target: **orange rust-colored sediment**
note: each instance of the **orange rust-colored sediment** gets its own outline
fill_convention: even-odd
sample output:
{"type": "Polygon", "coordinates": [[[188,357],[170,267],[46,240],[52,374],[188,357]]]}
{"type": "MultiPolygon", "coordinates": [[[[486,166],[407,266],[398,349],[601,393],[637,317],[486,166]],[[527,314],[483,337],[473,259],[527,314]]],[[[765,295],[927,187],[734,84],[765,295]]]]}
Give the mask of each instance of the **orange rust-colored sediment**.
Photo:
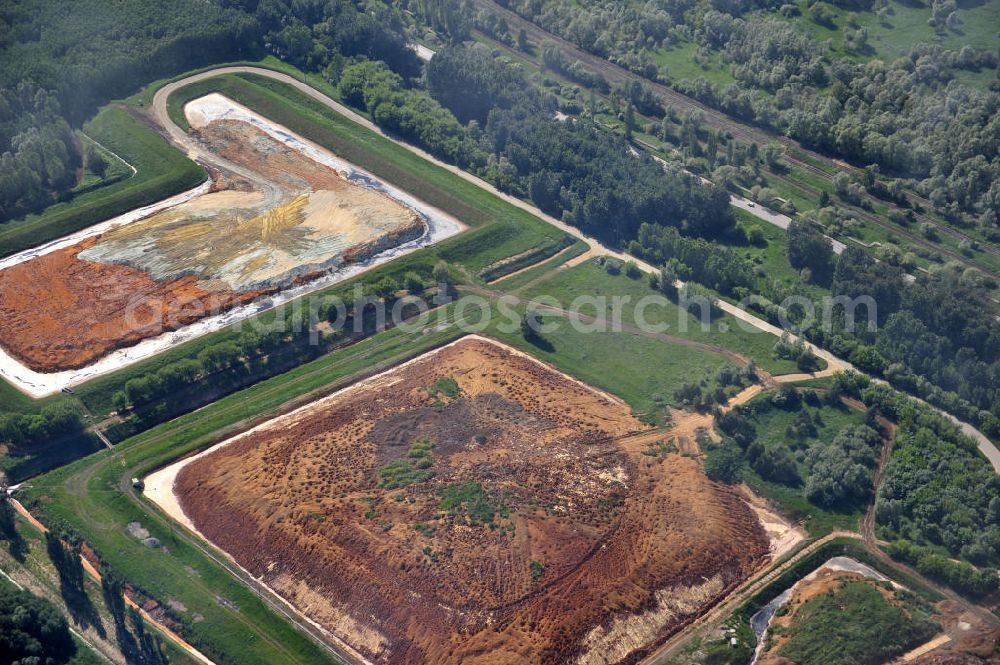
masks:
{"type": "Polygon", "coordinates": [[[51,372],[81,368],[115,350],[179,328],[282,289],[317,278],[333,268],[362,261],[383,250],[420,237],[426,228],[421,216],[385,194],[348,181],[335,169],[321,165],[244,122],[218,121],[195,132],[210,149],[242,166],[245,175],[214,171],[212,192],[68,247],[0,270],[0,347],[34,371],[51,372]]]}
{"type": "Polygon", "coordinates": [[[145,272],[127,266],[81,261],[76,255],[96,242],[95,237],[79,244],[44,255],[0,271],[0,347],[35,371],[48,372],[82,367],[114,350],[194,322],[209,314],[223,311],[261,296],[263,291],[208,291],[199,287],[196,276],[157,283],[145,272]]]}
{"type": "Polygon", "coordinates": [[[380,663],[502,663],[627,662],[645,653],[704,607],[733,588],[768,556],[767,538],[737,491],[708,481],[697,459],[661,445],[669,433],[653,431],[633,417],[626,406],[507,348],[481,339],[468,338],[274,422],[185,465],[177,476],[174,491],[192,525],[305,614],[367,658],[380,663]],[[386,488],[380,469],[422,462],[410,449],[421,440],[434,443],[426,469],[434,475],[402,487],[386,488]],[[451,397],[430,389],[442,378],[453,378],[461,392],[451,397]],[[458,489],[472,490],[470,502],[448,507],[443,499],[458,489]]]}

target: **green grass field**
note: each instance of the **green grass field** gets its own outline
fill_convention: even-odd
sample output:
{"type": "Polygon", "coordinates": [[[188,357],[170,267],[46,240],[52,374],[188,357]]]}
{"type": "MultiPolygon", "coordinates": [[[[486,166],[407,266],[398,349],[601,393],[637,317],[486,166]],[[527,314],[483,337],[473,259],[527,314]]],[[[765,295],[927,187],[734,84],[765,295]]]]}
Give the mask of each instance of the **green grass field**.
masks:
{"type": "MultiPolygon", "coordinates": [[[[798,371],[794,362],[774,357],[773,348],[777,340],[773,335],[740,324],[728,315],[716,318],[707,328],[695,317],[662,298],[657,298],[654,304],[642,311],[634,306],[644,298],[658,295],[649,285],[646,278],[632,279],[622,274],[612,276],[594,262],[590,261],[571,268],[554,272],[550,278],[539,280],[521,293],[523,297],[531,299],[552,298],[567,308],[578,296],[602,298],[600,315],[612,317],[614,298],[629,299],[627,304],[621,308],[623,323],[635,325],[639,316],[652,325],[667,324],[666,334],[721,347],[753,359],[765,371],[775,374],[793,373],[798,371]]],[[[582,301],[579,308],[580,314],[597,315],[597,305],[582,301]]]]}
{"type": "MultiPolygon", "coordinates": [[[[156,599],[176,599],[205,618],[199,623],[183,623],[183,635],[215,660],[225,653],[233,660],[220,662],[323,662],[324,655],[263,606],[253,593],[205,555],[201,545],[133,492],[128,479],[143,475],[173,459],[203,447],[267,417],[456,338],[461,332],[448,322],[459,304],[434,311],[423,331],[390,330],[296,368],[120,443],[113,452],[103,451],[34,479],[26,497],[43,522],[69,525],[129,580],[156,599]],[[137,520],[167,547],[151,553],[125,531],[126,523],[137,520]]],[[[502,317],[494,316],[484,331],[623,399],[639,414],[655,414],[673,401],[673,392],[684,382],[701,380],[711,387],[716,370],[728,361],[713,352],[678,347],[663,341],[626,333],[582,333],[565,324],[545,337],[549,345],[545,350],[525,341],[517,329],[501,332],[502,317]]],[[[479,321],[478,308],[472,307],[468,323],[479,321]]]]}
{"type": "MultiPolygon", "coordinates": [[[[794,453],[803,486],[792,487],[764,479],[748,465],[744,468],[743,479],[756,493],[775,502],[785,516],[794,521],[805,520],[804,525],[812,537],[819,537],[838,529],[856,530],[864,509],[861,505],[838,509],[824,509],[808,501],[804,492],[804,484],[808,477],[808,469],[794,453]]],[[[844,406],[831,406],[811,407],[804,404],[800,407],[809,411],[814,417],[818,415],[822,424],[817,426],[815,435],[806,437],[800,442],[787,434],[787,430],[794,423],[799,411],[774,408],[753,418],[758,440],[765,448],[782,447],[792,451],[796,449],[805,450],[811,445],[820,441],[830,441],[845,427],[862,424],[864,420],[864,414],[844,406]]],[[[765,395],[757,400],[768,399],[765,395]]]]}
{"type": "MultiPolygon", "coordinates": [[[[5,572],[16,577],[28,576],[37,585],[32,592],[46,597],[58,606],[61,596],[57,571],[47,553],[43,534],[26,520],[19,516],[16,519],[16,528],[25,546],[24,556],[18,559],[10,554],[6,545],[0,546],[0,564],[5,572]]],[[[104,601],[101,584],[86,575],[84,589],[86,596],[86,602],[77,602],[70,608],[60,607],[60,611],[81,615],[86,623],[99,627],[98,632],[104,631],[110,641],[116,643],[116,631],[113,618],[104,601]]],[[[77,647],[77,654],[69,661],[69,665],[92,665],[110,663],[103,655],[99,655],[74,634],[77,647]]],[[[197,662],[169,640],[163,638],[164,651],[172,665],[193,665],[197,662]]],[[[71,620],[70,625],[79,631],[80,624],[71,620]]],[[[0,583],[9,584],[4,578],[0,576],[0,583]]]]}
{"type": "Polygon", "coordinates": [[[93,150],[104,158],[106,166],[103,174],[95,173],[88,164],[83,170],[82,176],[73,189],[74,194],[80,194],[107,186],[126,178],[131,177],[133,173],[128,163],[121,159],[115,154],[88,136],[82,131],[78,130],[76,134],[77,138],[85,148],[93,150]]]}
{"type": "Polygon", "coordinates": [[[505,332],[492,325],[484,332],[514,347],[526,352],[587,383],[622,398],[636,414],[660,423],[663,407],[679,405],[673,393],[685,383],[702,382],[708,390],[715,390],[715,372],[727,362],[726,358],[712,352],[680,347],[666,342],[626,332],[585,332],[575,329],[563,316],[542,316],[544,323],[557,329],[543,334],[545,345],[541,346],[526,341],[519,331],[505,332]]]}
{"type": "Polygon", "coordinates": [[[45,405],[68,399],[65,395],[55,395],[41,399],[34,399],[21,392],[8,382],[0,379],[0,414],[7,412],[24,413],[36,413],[45,405]]]}
{"type": "Polygon", "coordinates": [[[69,201],[51,206],[42,212],[0,225],[0,256],[6,256],[60,237],[144,205],[150,204],[196,186],[207,178],[204,171],[152,130],[120,108],[110,106],[104,108],[83,127],[89,136],[120,156],[136,168],[136,175],[76,196],[69,201]]]}
{"type": "MultiPolygon", "coordinates": [[[[1000,0],[986,0],[976,3],[959,3],[957,14],[962,22],[957,30],[943,28],[939,32],[926,23],[932,15],[930,3],[889,1],[889,13],[882,19],[873,11],[850,11],[828,2],[835,27],[819,25],[809,17],[807,0],[799,0],[801,15],[791,19],[818,42],[829,40],[835,55],[857,59],[880,59],[887,63],[906,55],[916,43],[934,44],[956,51],[967,45],[980,49],[993,50],[997,47],[997,27],[1000,23],[1000,0]],[[852,20],[860,27],[868,28],[871,52],[859,54],[844,50],[844,29],[854,30],[849,24],[852,20]]],[[[984,88],[993,77],[993,72],[985,70],[977,73],[963,72],[958,78],[966,83],[984,88]]]]}
{"type": "Polygon", "coordinates": [[[722,88],[736,81],[730,73],[729,66],[722,62],[719,52],[711,52],[705,59],[703,65],[695,62],[695,55],[699,47],[695,42],[686,42],[671,49],[660,48],[652,52],[652,61],[662,67],[666,67],[667,74],[673,82],[686,79],[691,80],[702,78],[722,88]]]}

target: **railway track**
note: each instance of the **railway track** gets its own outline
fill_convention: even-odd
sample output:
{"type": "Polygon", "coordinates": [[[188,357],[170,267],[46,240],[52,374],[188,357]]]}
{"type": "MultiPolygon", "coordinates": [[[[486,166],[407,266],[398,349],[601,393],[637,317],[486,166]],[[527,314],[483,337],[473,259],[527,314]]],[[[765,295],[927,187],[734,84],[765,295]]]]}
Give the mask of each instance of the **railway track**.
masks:
{"type": "MultiPolygon", "coordinates": [[[[847,204],[841,205],[852,212],[854,216],[879,227],[890,233],[906,237],[910,242],[965,265],[973,267],[996,279],[1000,279],[1000,272],[970,262],[968,258],[960,253],[921,237],[898,225],[884,221],[879,217],[858,206],[847,204]]],[[[821,190],[777,172],[771,171],[770,176],[799,191],[816,198],[820,196],[821,190]]],[[[495,46],[517,58],[531,60],[537,64],[538,59],[528,54],[517,52],[482,32],[476,31],[478,35],[493,42],[495,46]]],[[[921,214],[916,214],[916,221],[927,221],[946,234],[960,240],[967,237],[948,226],[938,224],[921,214]]],[[[786,154],[786,161],[794,161],[803,168],[818,174],[825,179],[832,180],[831,176],[824,170],[807,163],[789,158],[786,154]]],[[[639,76],[623,70],[631,79],[644,81],[647,85],[664,89],[689,101],[694,101],[668,88],[649,81],[639,76]]],[[[983,242],[979,248],[985,252],[1000,258],[1000,249],[983,242]]],[[[568,44],[567,48],[572,48],[581,53],[587,53],[562,40],[559,42],[568,44]]],[[[539,33],[557,39],[556,37],[535,26],[539,33]]],[[[595,56],[590,56],[611,67],[616,66],[595,56]]],[[[635,141],[651,149],[657,148],[641,141],[635,141]]],[[[700,107],[708,108],[697,102],[692,102],[700,107]]],[[[533,25],[522,18],[522,22],[533,25]]]]}
{"type": "MultiPolygon", "coordinates": [[[[970,263],[967,257],[951,249],[932,242],[898,225],[883,221],[876,215],[857,206],[850,205],[844,206],[862,220],[874,224],[890,233],[904,237],[911,242],[963,264],[967,264],[996,279],[1000,279],[1000,272],[978,265],[970,263]]],[[[779,174],[772,174],[773,177],[780,180],[789,186],[815,196],[820,195],[820,190],[779,174]]],[[[989,254],[1000,256],[1000,251],[989,245],[989,254]]],[[[986,251],[988,246],[984,245],[980,248],[986,251]]]]}
{"type": "MultiPolygon", "coordinates": [[[[705,124],[728,134],[741,142],[763,144],[774,142],[785,148],[784,160],[799,169],[831,182],[834,178],[828,170],[814,165],[809,159],[826,164],[832,169],[857,177],[862,174],[862,169],[840,160],[836,160],[804,147],[794,140],[778,133],[742,123],[720,111],[693,99],[669,87],[636,74],[599,56],[583,50],[571,42],[538,26],[515,12],[504,7],[491,0],[473,0],[474,4],[503,18],[511,28],[523,29],[530,40],[540,44],[547,41],[555,42],[569,58],[578,60],[589,68],[601,74],[611,85],[635,81],[641,82],[670,106],[681,111],[697,111],[703,114],[705,124]],[[800,159],[792,153],[803,154],[807,159],[800,159]]],[[[936,230],[957,240],[977,241],[984,252],[1000,258],[1000,248],[988,242],[979,242],[951,226],[934,221],[922,213],[915,213],[918,222],[931,224],[936,230]]],[[[910,234],[909,237],[920,244],[969,264],[969,260],[960,254],[910,234]]],[[[912,206],[929,207],[931,202],[914,193],[905,191],[905,196],[912,206]]],[[[899,226],[884,222],[871,214],[871,221],[892,232],[903,234],[899,226]]],[[[818,195],[819,190],[811,189],[818,195]]]]}

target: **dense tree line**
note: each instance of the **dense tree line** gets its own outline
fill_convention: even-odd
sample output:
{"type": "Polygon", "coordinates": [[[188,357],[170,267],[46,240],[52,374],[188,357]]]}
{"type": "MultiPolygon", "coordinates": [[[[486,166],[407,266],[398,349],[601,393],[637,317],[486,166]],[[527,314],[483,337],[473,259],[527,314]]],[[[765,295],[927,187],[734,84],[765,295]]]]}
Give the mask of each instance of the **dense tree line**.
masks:
{"type": "Polygon", "coordinates": [[[892,541],[886,550],[889,555],[898,560],[914,566],[921,574],[946,585],[964,594],[978,598],[990,594],[998,588],[998,577],[995,569],[986,569],[980,570],[968,563],[955,561],[928,548],[919,546],[904,540],[892,541]]]}
{"type": "Polygon", "coordinates": [[[862,374],[851,372],[836,375],[835,392],[852,396],[862,401],[874,412],[883,415],[897,424],[891,460],[886,467],[878,498],[876,515],[880,529],[890,538],[901,538],[923,546],[943,547],[952,555],[981,565],[988,564],[995,566],[1000,559],[1000,479],[973,440],[964,435],[955,424],[930,408],[883,384],[876,384],[862,374]]]}
{"type": "Polygon", "coordinates": [[[978,464],[978,453],[968,448],[968,443],[935,428],[904,422],[897,433],[892,460],[886,469],[877,512],[879,522],[892,533],[916,542],[943,546],[954,555],[982,564],[1000,560],[1000,485],[992,468],[987,464],[978,464]]]}
{"type": "Polygon", "coordinates": [[[166,5],[151,1],[85,0],[66,4],[43,0],[11,0],[0,7],[3,36],[0,40],[0,59],[6,64],[0,71],[0,222],[34,212],[71,195],[83,156],[72,131],[108,99],[129,95],[150,80],[220,60],[233,59],[256,48],[256,25],[253,18],[240,11],[192,0],[166,5]]]}
{"type": "Polygon", "coordinates": [[[838,259],[832,289],[834,296],[871,296],[877,305],[878,331],[870,331],[859,325],[854,332],[816,332],[814,337],[836,351],[855,360],[868,371],[884,375],[893,382],[977,421],[988,431],[996,433],[1000,409],[1000,327],[995,323],[987,289],[971,276],[947,269],[928,274],[919,272],[914,282],[904,281],[900,268],[874,259],[862,250],[848,247],[838,259]]]}
{"type": "MultiPolygon", "coordinates": [[[[609,92],[610,88],[608,83],[602,75],[591,70],[578,61],[569,62],[557,44],[548,42],[542,45],[542,62],[545,67],[561,74],[575,82],[603,93],[609,92]]],[[[658,101],[650,100],[652,104],[657,105],[658,101]]],[[[662,108],[655,109],[662,115],[662,108]]]]}
{"type": "Polygon", "coordinates": [[[67,120],[72,124],[79,124],[107,100],[130,94],[149,81],[199,66],[259,52],[259,29],[253,17],[238,9],[223,7],[218,3],[187,0],[166,4],[154,1],[84,0],[67,4],[43,0],[13,0],[2,5],[2,19],[7,37],[0,45],[0,53],[5,65],[0,74],[0,88],[14,88],[22,81],[30,81],[41,88],[55,92],[67,120]]]}
{"type": "Polygon", "coordinates": [[[31,414],[0,413],[0,441],[20,445],[29,445],[35,443],[40,443],[68,435],[81,432],[83,428],[83,422],[77,409],[67,402],[61,402],[43,407],[39,413],[31,414]]]}
{"type": "Polygon", "coordinates": [[[808,322],[775,304],[792,295],[811,296],[803,287],[787,287],[771,279],[765,282],[760,295],[750,298],[750,307],[775,323],[798,322],[804,324],[803,334],[813,342],[854,363],[858,367],[959,416],[967,418],[991,435],[1000,434],[1000,328],[994,318],[988,283],[979,272],[947,265],[929,272],[917,272],[913,278],[905,278],[902,266],[889,260],[877,260],[859,247],[849,246],[837,257],[828,243],[809,222],[795,222],[789,228],[789,259],[793,266],[823,272],[834,266],[829,289],[833,297],[847,300],[833,303],[829,318],[817,302],[816,318],[808,322]]]}
{"type": "Polygon", "coordinates": [[[475,169],[485,164],[486,156],[469,132],[456,120],[455,116],[424,91],[406,88],[401,77],[381,62],[362,61],[346,67],[339,83],[339,89],[345,102],[369,112],[379,126],[420,146],[436,156],[464,168],[475,169]]]}
{"type": "Polygon", "coordinates": [[[814,281],[824,285],[828,284],[832,278],[835,267],[835,258],[832,248],[832,243],[816,225],[797,219],[792,219],[787,231],[787,253],[790,265],[799,270],[807,269],[809,278],[803,281],[814,281]]]}
{"type": "MultiPolygon", "coordinates": [[[[689,1],[631,3],[626,7],[612,0],[591,0],[583,4],[569,0],[508,0],[502,4],[582,48],[649,78],[674,85],[678,90],[741,119],[785,132],[808,146],[867,164],[879,164],[883,172],[906,180],[943,212],[957,219],[975,220],[991,231],[1000,223],[1000,196],[997,127],[1000,96],[994,91],[980,91],[957,80],[958,72],[997,68],[998,53],[966,46],[955,52],[933,44],[916,44],[908,54],[891,63],[838,56],[793,23],[766,12],[746,13],[748,9],[778,9],[780,3],[727,0],[713,0],[709,12],[689,1]],[[704,78],[672,80],[668,69],[656,63],[652,50],[677,47],[692,42],[697,46],[694,61],[711,62],[711,55],[719,58],[737,82],[722,87],[704,78]]],[[[861,54],[869,53],[866,29],[843,27],[845,49],[861,54]]],[[[954,2],[935,2],[932,21],[939,27],[958,19],[954,2]]],[[[812,3],[813,21],[829,26],[829,7],[820,2],[812,3]]],[[[787,14],[794,6],[783,5],[780,12],[787,14]]]]}
{"type": "Polygon", "coordinates": [[[349,0],[222,0],[221,4],[243,9],[256,23],[264,45],[272,53],[304,69],[323,72],[335,83],[338,71],[343,65],[345,56],[384,61],[391,69],[408,78],[420,74],[420,63],[404,35],[402,18],[398,10],[386,3],[364,0],[356,2],[349,0]]]}
{"type": "Polygon", "coordinates": [[[196,358],[187,358],[167,364],[157,370],[127,380],[122,390],[116,393],[112,399],[114,406],[121,413],[130,408],[140,409],[159,402],[167,396],[179,394],[200,381],[215,382],[211,375],[232,372],[245,372],[263,369],[257,366],[266,361],[268,355],[280,351],[288,341],[287,334],[277,332],[261,333],[247,331],[240,334],[236,340],[228,340],[207,346],[199,351],[196,358]]]}
{"type": "MultiPolygon", "coordinates": [[[[623,244],[636,237],[642,222],[680,227],[687,233],[711,237],[728,231],[734,222],[724,190],[703,184],[677,168],[664,168],[650,158],[633,153],[626,142],[588,123],[553,119],[554,103],[531,85],[520,67],[497,59],[487,48],[475,45],[460,45],[443,49],[428,64],[426,76],[429,92],[460,119],[477,123],[468,130],[490,151],[484,175],[501,189],[530,198],[541,210],[606,239],[623,244]]],[[[623,92],[640,100],[644,94],[641,89],[623,92]]]]}
{"type": "Polygon", "coordinates": [[[866,425],[843,429],[831,442],[819,441],[806,452],[805,462],[809,470],[809,476],[805,487],[806,497],[815,504],[827,508],[847,503],[863,501],[870,496],[872,489],[873,471],[881,438],[877,432],[866,425]]]}
{"type": "Polygon", "coordinates": [[[56,196],[76,184],[76,170],[81,160],[71,128],[60,113],[59,103],[55,96],[28,81],[20,81],[14,88],[0,89],[0,222],[40,209],[54,202],[56,196]]]}
{"type": "Polygon", "coordinates": [[[428,26],[438,34],[447,37],[451,44],[459,44],[471,38],[471,31],[476,19],[474,6],[467,0],[402,0],[402,6],[419,18],[423,24],[428,26]]]}
{"type": "Polygon", "coordinates": [[[656,265],[666,265],[670,275],[683,281],[691,280],[708,286],[724,294],[733,294],[738,287],[748,288],[756,281],[755,268],[738,251],[702,238],[684,237],[675,227],[645,223],[640,226],[636,239],[628,245],[629,251],[656,265]]]}
{"type": "Polygon", "coordinates": [[[535,100],[536,96],[528,84],[520,68],[495,57],[486,46],[476,43],[441,49],[427,65],[425,77],[427,88],[431,95],[452,112],[458,120],[464,123],[474,120],[482,126],[493,109],[508,109],[528,98],[535,100]]]}
{"type": "Polygon", "coordinates": [[[66,620],[52,603],[25,590],[12,589],[6,585],[0,589],[0,655],[0,661],[13,664],[61,665],[70,661],[76,653],[76,648],[66,620]]]}
{"type": "Polygon", "coordinates": [[[539,208],[592,234],[622,245],[636,237],[643,223],[678,227],[688,234],[712,237],[725,234],[735,222],[728,205],[728,195],[721,189],[700,183],[696,178],[676,168],[666,169],[647,156],[636,157],[622,140],[583,122],[559,122],[540,116],[535,109],[520,108],[492,113],[486,129],[495,149],[497,177],[509,190],[527,194],[539,208]],[[512,175],[515,182],[503,181],[512,175]]]}

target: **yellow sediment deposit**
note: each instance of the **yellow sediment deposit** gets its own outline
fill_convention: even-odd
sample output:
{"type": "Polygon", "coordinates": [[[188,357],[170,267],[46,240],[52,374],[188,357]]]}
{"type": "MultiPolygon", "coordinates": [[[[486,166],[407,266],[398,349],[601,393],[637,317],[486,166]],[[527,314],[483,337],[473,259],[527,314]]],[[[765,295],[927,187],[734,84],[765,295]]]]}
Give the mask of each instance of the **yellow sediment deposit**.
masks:
{"type": "Polygon", "coordinates": [[[306,194],[295,198],[289,202],[275,207],[261,215],[255,217],[240,225],[241,230],[245,229],[253,233],[258,226],[262,242],[266,242],[283,232],[300,225],[304,220],[304,209],[309,198],[306,194]]]}
{"type": "Polygon", "coordinates": [[[227,120],[210,123],[199,130],[200,139],[229,161],[257,175],[254,185],[258,191],[218,191],[105,234],[79,256],[84,260],[128,266],[147,272],[158,282],[194,275],[202,286],[215,290],[250,290],[284,288],[304,275],[334,268],[424,234],[424,223],[416,212],[383,193],[345,179],[337,170],[314,161],[247,123],[227,120]]]}

